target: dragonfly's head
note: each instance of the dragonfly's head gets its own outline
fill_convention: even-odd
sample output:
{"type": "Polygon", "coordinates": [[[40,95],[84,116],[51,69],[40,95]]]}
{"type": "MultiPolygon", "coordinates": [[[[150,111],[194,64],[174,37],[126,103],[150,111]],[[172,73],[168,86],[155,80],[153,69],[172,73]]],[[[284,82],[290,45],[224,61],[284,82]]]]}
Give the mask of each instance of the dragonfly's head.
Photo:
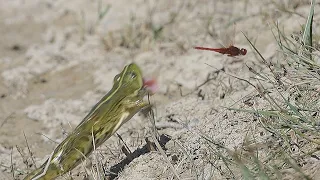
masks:
{"type": "Polygon", "coordinates": [[[246,49],[242,48],[240,50],[240,54],[242,55],[246,55],[247,51],[246,49]]]}

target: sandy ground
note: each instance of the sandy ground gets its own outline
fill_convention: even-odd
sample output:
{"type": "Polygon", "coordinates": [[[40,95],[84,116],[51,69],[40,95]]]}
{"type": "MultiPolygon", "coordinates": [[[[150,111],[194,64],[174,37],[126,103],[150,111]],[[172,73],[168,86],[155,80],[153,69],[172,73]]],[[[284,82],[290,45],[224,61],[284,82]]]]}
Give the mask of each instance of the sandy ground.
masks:
{"type": "MultiPolygon", "coordinates": [[[[270,29],[274,21],[278,21],[287,32],[298,32],[305,18],[280,11],[278,5],[269,1],[245,0],[233,0],[193,0],[179,1],[124,0],[112,1],[86,0],[54,1],[32,0],[0,0],[0,156],[0,179],[21,179],[34,166],[27,147],[27,142],[34,158],[37,167],[46,159],[58,142],[79,123],[94,104],[111,88],[113,78],[127,63],[136,62],[147,77],[156,77],[159,85],[159,91],[150,99],[155,106],[156,120],[159,134],[170,136],[170,141],[162,135],[169,158],[183,179],[188,178],[193,179],[196,175],[205,179],[213,176],[219,179],[225,179],[216,171],[211,171],[212,167],[206,160],[206,151],[200,134],[204,134],[232,149],[239,146],[250,129],[255,128],[253,117],[240,113],[229,112],[224,109],[237,103],[237,107],[246,108],[242,98],[253,93],[253,89],[245,83],[227,74],[231,74],[246,79],[251,77],[245,64],[263,69],[241,31],[254,41],[257,47],[266,58],[271,58],[276,52],[277,47],[270,29]],[[224,39],[226,29],[230,29],[232,22],[236,22],[235,45],[248,49],[248,55],[236,59],[211,52],[193,50],[194,45],[213,47],[219,47],[220,40],[224,39]],[[98,14],[106,8],[110,8],[106,15],[99,19],[98,14]],[[208,77],[213,80],[198,88],[208,77]],[[190,165],[189,158],[193,159],[194,164],[190,165]]],[[[151,121],[138,113],[134,118],[117,131],[131,151],[140,154],[123,166],[126,157],[121,149],[123,142],[115,135],[100,148],[100,154],[94,157],[102,158],[107,171],[117,169],[120,179],[169,179],[174,176],[165,159],[159,152],[142,150],[148,146],[145,137],[152,141],[151,121]]],[[[288,1],[283,1],[286,8],[292,9],[298,4],[296,11],[306,17],[308,10],[308,1],[288,1]]],[[[84,166],[79,167],[72,172],[74,179],[82,179],[85,174],[84,166]]],[[[267,133],[258,138],[267,138],[267,133]]],[[[258,100],[257,106],[264,106],[258,100]]]]}

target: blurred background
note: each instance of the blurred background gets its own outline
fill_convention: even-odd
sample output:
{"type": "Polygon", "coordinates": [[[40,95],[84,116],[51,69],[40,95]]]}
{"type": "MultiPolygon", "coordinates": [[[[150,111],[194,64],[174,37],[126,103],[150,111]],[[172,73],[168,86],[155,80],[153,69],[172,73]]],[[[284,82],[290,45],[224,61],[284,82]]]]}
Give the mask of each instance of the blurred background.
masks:
{"type": "MultiPolygon", "coordinates": [[[[220,157],[214,159],[215,150],[204,144],[207,136],[222,144],[227,149],[233,149],[242,146],[249,134],[256,134],[262,144],[273,136],[258,125],[254,115],[250,114],[229,112],[225,108],[240,102],[245,102],[236,107],[244,108],[253,103],[256,108],[265,107],[267,103],[261,99],[251,100],[248,96],[256,97],[257,90],[245,81],[257,77],[257,72],[266,72],[268,68],[259,55],[252,47],[245,36],[253,43],[255,47],[268,62],[276,62],[279,67],[286,64],[285,60],[288,56],[280,50],[278,36],[282,33],[293,42],[299,42],[310,10],[310,0],[267,0],[263,1],[249,0],[133,0],[129,1],[87,0],[52,1],[48,0],[0,0],[0,170],[0,179],[22,179],[29,171],[43,162],[57,145],[85,116],[93,105],[112,87],[113,78],[123,67],[131,62],[137,63],[143,71],[145,77],[156,78],[159,88],[156,94],[150,98],[155,107],[155,121],[159,133],[168,135],[172,140],[165,144],[167,155],[182,179],[223,179],[244,177],[240,170],[225,170],[228,165],[216,163],[220,157]],[[245,56],[230,57],[215,52],[195,50],[194,46],[218,48],[231,46],[248,49],[245,56]]],[[[126,179],[165,179],[176,178],[161,154],[156,152],[149,152],[136,158],[126,166],[119,168],[113,178],[126,179]]],[[[121,128],[118,132],[132,151],[145,146],[145,138],[152,136],[150,120],[139,114],[121,128]]],[[[121,150],[123,142],[115,135],[103,145],[99,151],[105,174],[110,174],[110,168],[120,163],[125,157],[121,150]]],[[[82,166],[73,171],[71,176],[75,179],[92,178],[82,166]]],[[[316,166],[308,166],[310,177],[316,177],[318,162],[316,166]]],[[[314,13],[314,27],[318,27],[318,13],[314,13]]],[[[314,46],[318,43],[316,34],[314,46]]],[[[315,35],[319,29],[314,29],[315,35]]]]}

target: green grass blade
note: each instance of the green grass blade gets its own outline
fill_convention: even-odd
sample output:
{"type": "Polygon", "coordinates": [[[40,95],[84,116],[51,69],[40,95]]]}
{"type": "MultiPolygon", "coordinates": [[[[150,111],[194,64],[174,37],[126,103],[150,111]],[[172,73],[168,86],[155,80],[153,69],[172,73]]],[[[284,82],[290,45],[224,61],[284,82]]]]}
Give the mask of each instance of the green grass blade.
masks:
{"type": "Polygon", "coordinates": [[[311,3],[311,5],[307,21],[306,25],[304,29],[303,37],[303,41],[304,45],[306,45],[310,47],[312,47],[312,25],[314,13],[314,6],[315,0],[312,0],[311,3]]]}
{"type": "MultiPolygon", "coordinates": [[[[314,6],[315,0],[311,0],[311,4],[309,13],[306,25],[305,26],[303,34],[303,44],[308,47],[306,47],[309,52],[312,53],[312,27],[314,12],[314,6]]],[[[312,62],[312,57],[310,53],[309,57],[312,62]]]]}
{"type": "Polygon", "coordinates": [[[244,32],[242,32],[245,37],[250,44],[258,54],[265,64],[267,61],[266,60],[255,46],[249,39],[244,32]]]}

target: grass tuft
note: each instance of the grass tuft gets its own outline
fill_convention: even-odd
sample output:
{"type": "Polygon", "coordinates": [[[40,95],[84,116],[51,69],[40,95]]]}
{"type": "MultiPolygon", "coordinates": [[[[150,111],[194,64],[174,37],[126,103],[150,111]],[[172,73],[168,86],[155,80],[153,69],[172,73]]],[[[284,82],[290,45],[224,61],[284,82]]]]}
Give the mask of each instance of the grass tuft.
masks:
{"type": "Polygon", "coordinates": [[[266,104],[264,107],[256,107],[252,106],[251,109],[227,108],[230,110],[240,112],[249,113],[256,117],[258,121],[257,126],[263,129],[263,133],[268,135],[266,139],[257,139],[258,135],[254,133],[246,137],[241,147],[235,150],[231,150],[216,143],[212,142],[208,137],[201,136],[213,145],[220,151],[216,155],[221,158],[225,165],[225,172],[230,171],[234,174],[240,173],[243,179],[289,179],[293,178],[304,179],[313,179],[306,165],[312,165],[312,159],[318,159],[320,152],[320,133],[319,128],[320,120],[319,116],[320,108],[320,94],[319,90],[320,84],[320,80],[319,65],[313,61],[315,48],[312,47],[312,25],[314,10],[314,1],[312,1],[308,18],[301,38],[302,42],[296,41],[288,38],[286,34],[280,30],[279,25],[276,23],[276,32],[273,33],[280,50],[281,63],[266,60],[245,34],[244,35],[263,63],[268,71],[258,72],[251,67],[248,68],[258,78],[254,78],[249,84],[257,90],[257,96],[262,97],[266,104]]]}

